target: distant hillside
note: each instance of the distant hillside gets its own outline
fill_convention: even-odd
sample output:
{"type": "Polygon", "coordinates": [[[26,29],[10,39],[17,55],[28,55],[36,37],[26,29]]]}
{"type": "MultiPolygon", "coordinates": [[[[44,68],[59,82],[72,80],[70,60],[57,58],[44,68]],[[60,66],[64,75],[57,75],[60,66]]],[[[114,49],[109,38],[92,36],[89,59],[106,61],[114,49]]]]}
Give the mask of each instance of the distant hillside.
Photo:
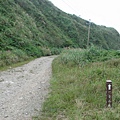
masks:
{"type": "MultiPolygon", "coordinates": [[[[39,57],[48,53],[53,52],[53,54],[55,53],[58,48],[71,47],[75,47],[86,48],[87,41],[88,21],[84,20],[81,18],[74,15],[71,15],[64,12],[60,10],[51,3],[50,1],[46,0],[0,0],[0,52],[2,57],[0,59],[2,59],[6,58],[7,54],[11,54],[12,56],[16,57],[15,60],[21,58],[21,56],[34,56],[39,57]]],[[[90,44],[94,44],[94,45],[102,47],[106,49],[119,49],[120,47],[120,34],[113,28],[108,28],[104,26],[99,26],[93,23],[91,24],[90,43],[90,44]]],[[[0,64],[3,64],[2,61],[0,64]]]]}

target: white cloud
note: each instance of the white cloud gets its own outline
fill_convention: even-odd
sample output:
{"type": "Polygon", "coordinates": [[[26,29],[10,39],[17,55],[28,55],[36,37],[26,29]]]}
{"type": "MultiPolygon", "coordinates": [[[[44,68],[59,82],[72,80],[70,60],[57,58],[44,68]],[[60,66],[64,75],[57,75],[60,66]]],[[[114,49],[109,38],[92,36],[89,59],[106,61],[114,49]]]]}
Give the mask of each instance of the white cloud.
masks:
{"type": "Polygon", "coordinates": [[[113,27],[119,31],[120,34],[120,17],[119,13],[120,9],[119,4],[119,0],[50,0],[53,4],[62,10],[68,13],[79,15],[82,16],[80,17],[87,20],[91,19],[92,21],[93,22],[97,24],[102,25],[109,27],[113,27]]]}

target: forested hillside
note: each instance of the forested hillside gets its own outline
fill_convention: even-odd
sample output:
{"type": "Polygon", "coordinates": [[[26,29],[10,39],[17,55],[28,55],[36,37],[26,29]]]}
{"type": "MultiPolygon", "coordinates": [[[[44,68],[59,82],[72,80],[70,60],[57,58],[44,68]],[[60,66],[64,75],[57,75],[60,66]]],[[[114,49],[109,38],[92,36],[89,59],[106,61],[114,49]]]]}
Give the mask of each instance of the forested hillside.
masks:
{"type": "MultiPolygon", "coordinates": [[[[60,48],[69,47],[75,47],[86,48],[87,41],[88,25],[88,21],[74,15],[67,14],[60,10],[51,3],[50,1],[46,0],[0,0],[0,66],[2,66],[10,64],[14,62],[18,62],[27,59],[31,56],[35,57],[39,57],[43,55],[48,55],[58,53],[60,48]]],[[[108,28],[104,26],[99,26],[93,23],[91,23],[90,42],[90,44],[94,44],[95,46],[99,46],[104,48],[107,49],[119,49],[120,47],[120,34],[113,28],[108,28]]]]}

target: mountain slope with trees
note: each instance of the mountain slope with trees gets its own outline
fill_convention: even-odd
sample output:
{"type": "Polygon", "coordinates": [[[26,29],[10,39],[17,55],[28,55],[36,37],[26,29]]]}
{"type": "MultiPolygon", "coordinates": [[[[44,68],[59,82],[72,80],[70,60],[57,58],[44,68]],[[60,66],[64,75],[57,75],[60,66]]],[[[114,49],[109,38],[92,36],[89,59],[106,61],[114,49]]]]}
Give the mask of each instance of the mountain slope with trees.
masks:
{"type": "MultiPolygon", "coordinates": [[[[87,41],[88,27],[88,23],[90,22],[74,15],[68,14],[62,11],[53,5],[50,1],[46,0],[0,0],[0,55],[0,66],[8,65],[14,62],[18,62],[27,59],[32,56],[33,57],[39,57],[43,55],[48,55],[52,54],[59,53],[59,49],[66,47],[82,48],[86,48],[87,41]]],[[[120,47],[120,34],[113,28],[108,28],[104,26],[100,26],[93,23],[91,23],[90,42],[90,44],[101,47],[105,49],[119,49],[120,47]]]]}

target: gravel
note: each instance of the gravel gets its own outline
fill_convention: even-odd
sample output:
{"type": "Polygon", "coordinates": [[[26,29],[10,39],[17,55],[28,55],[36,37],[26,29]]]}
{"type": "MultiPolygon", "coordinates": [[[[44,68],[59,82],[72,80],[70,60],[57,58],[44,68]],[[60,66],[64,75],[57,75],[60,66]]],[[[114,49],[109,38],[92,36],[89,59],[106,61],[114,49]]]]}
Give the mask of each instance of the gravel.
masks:
{"type": "Polygon", "coordinates": [[[42,105],[42,104],[47,96],[48,92],[49,92],[48,87],[49,89],[49,82],[51,75],[51,65],[52,61],[55,57],[56,56],[53,56],[49,57],[45,57],[39,58],[31,62],[20,67],[14,68],[15,69],[10,69],[6,71],[0,72],[0,120],[32,120],[32,116],[38,115],[40,112],[42,105]]]}

